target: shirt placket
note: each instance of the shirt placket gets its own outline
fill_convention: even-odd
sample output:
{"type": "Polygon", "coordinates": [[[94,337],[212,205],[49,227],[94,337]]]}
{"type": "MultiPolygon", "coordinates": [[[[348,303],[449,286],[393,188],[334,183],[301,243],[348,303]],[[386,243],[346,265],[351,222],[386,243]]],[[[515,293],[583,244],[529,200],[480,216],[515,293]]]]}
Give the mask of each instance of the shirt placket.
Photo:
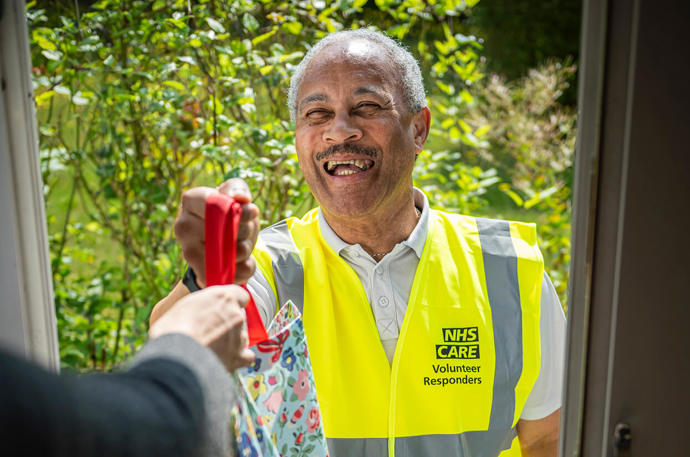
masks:
{"type": "Polygon", "coordinates": [[[399,331],[396,317],[394,296],[391,285],[390,276],[390,259],[384,259],[375,265],[371,275],[372,295],[372,303],[377,326],[380,336],[382,340],[393,339],[397,338],[399,331]]]}

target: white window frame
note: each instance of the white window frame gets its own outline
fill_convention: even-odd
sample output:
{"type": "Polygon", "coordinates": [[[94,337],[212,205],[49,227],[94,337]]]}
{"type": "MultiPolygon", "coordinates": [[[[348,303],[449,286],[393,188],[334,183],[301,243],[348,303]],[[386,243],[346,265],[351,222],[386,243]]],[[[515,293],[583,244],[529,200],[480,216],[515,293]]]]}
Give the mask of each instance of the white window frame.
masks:
{"type": "Polygon", "coordinates": [[[0,0],[0,252],[0,346],[30,359],[50,369],[59,371],[59,353],[49,252],[33,93],[31,82],[31,63],[24,0],[0,0]]]}

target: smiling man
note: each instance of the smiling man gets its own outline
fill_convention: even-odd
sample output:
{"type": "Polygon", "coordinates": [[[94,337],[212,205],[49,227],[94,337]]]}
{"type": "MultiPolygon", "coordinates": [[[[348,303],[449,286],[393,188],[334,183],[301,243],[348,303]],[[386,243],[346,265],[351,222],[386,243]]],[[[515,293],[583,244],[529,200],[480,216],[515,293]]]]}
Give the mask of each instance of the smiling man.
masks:
{"type": "MultiPolygon", "coordinates": [[[[291,299],[302,311],[330,456],[500,456],[510,455],[555,456],[558,442],[565,322],[556,294],[544,271],[534,225],[476,218],[431,210],[426,196],[412,185],[412,170],[428,135],[430,118],[419,68],[413,56],[388,37],[369,30],[357,30],[328,35],[309,51],[293,75],[287,101],[296,124],[296,146],[301,170],[320,206],[299,219],[290,218],[262,231],[255,246],[258,214],[242,181],[229,182],[220,191],[239,196],[245,203],[238,245],[239,282],[246,280],[267,323],[279,305],[291,299]]],[[[203,200],[214,189],[196,188],[185,193],[175,229],[190,267],[185,280],[152,313],[153,321],[183,295],[203,284],[203,200]]]]}

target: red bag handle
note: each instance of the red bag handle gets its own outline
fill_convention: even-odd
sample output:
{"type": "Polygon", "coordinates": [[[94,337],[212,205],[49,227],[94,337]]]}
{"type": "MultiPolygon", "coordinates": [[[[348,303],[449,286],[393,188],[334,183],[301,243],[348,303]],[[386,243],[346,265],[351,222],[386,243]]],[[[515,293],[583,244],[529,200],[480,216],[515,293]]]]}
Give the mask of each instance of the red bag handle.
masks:
{"type": "MultiPolygon", "coordinates": [[[[236,271],[236,256],[237,234],[242,212],[241,205],[231,197],[218,193],[213,193],[206,198],[205,211],[205,254],[206,282],[207,286],[233,284],[236,271]]],[[[268,339],[268,335],[264,326],[253,298],[250,292],[250,300],[245,308],[248,332],[249,347],[268,339]]],[[[246,285],[240,285],[248,292],[246,285]]]]}

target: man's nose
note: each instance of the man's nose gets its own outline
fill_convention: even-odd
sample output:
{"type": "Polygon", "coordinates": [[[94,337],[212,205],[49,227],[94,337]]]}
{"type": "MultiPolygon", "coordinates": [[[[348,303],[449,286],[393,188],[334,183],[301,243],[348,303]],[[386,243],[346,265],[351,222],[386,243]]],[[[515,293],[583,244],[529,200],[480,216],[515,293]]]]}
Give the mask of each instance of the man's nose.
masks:
{"type": "Polygon", "coordinates": [[[323,140],[329,143],[338,144],[346,142],[351,142],[359,140],[362,136],[362,131],[355,121],[348,113],[336,113],[336,114],[329,128],[324,131],[323,140]]]}

